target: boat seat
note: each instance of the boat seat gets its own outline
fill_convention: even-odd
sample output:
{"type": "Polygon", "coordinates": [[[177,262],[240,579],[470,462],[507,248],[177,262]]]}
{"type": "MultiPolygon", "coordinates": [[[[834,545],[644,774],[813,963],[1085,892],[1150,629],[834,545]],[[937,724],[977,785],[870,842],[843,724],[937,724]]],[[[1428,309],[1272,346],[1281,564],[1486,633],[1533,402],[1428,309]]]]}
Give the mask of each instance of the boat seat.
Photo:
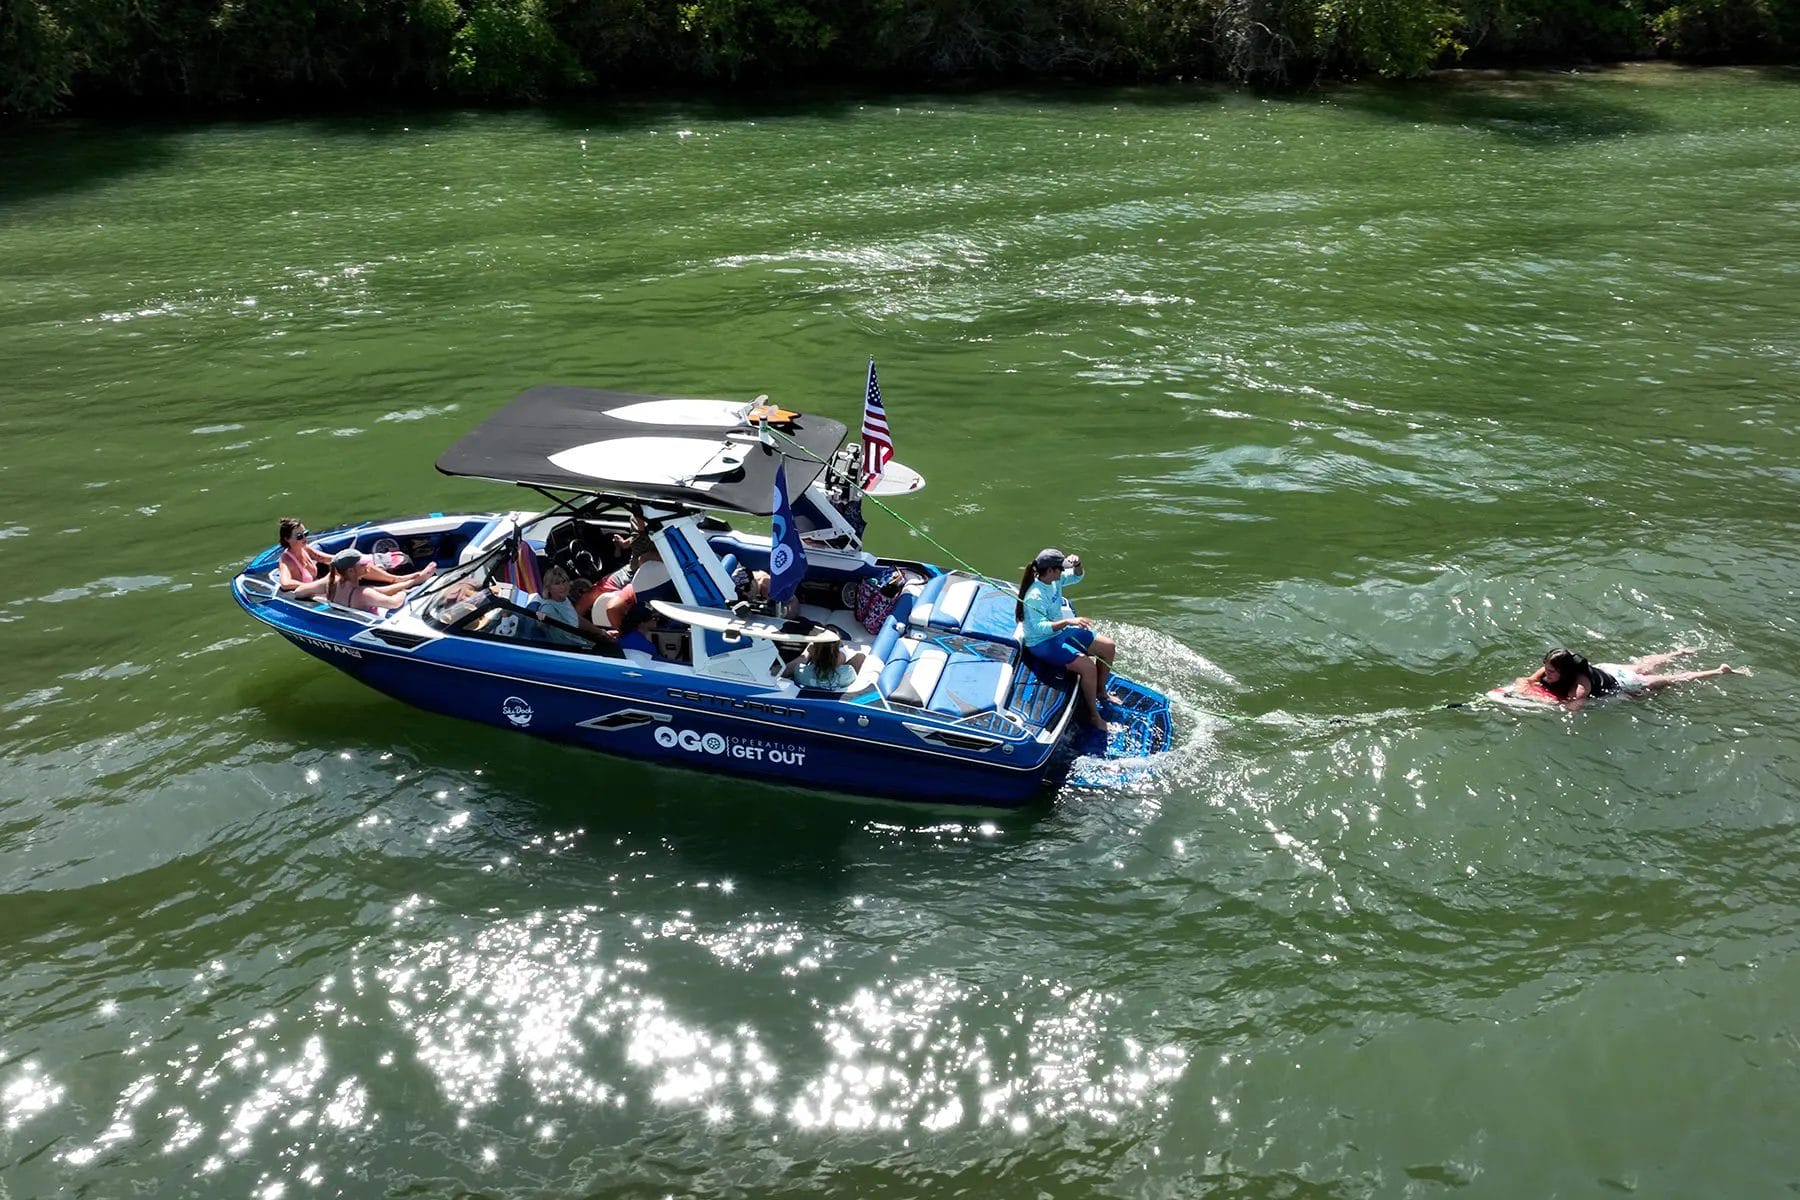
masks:
{"type": "Polygon", "coordinates": [[[951,633],[997,641],[1018,641],[1017,597],[1004,589],[980,579],[957,572],[951,572],[928,579],[918,590],[908,621],[915,629],[951,633]]]}
{"type": "Polygon", "coordinates": [[[955,720],[990,712],[1002,706],[1011,689],[1013,677],[1012,655],[993,644],[960,637],[914,636],[896,637],[885,658],[879,681],[881,694],[893,703],[917,707],[955,720]]]}
{"type": "Polygon", "coordinates": [[[907,618],[912,609],[912,599],[910,595],[903,594],[884,622],[871,647],[870,654],[886,662],[892,657],[906,629],[907,618]]]}
{"type": "Polygon", "coordinates": [[[954,718],[968,717],[992,711],[1002,705],[1011,687],[1013,669],[1010,662],[999,662],[983,657],[951,654],[926,705],[930,711],[954,718]]]}
{"type": "Polygon", "coordinates": [[[867,691],[876,686],[885,664],[873,655],[865,655],[864,661],[858,670],[857,676],[850,686],[844,690],[844,696],[853,696],[867,691]]]}
{"type": "Polygon", "coordinates": [[[889,701],[925,708],[948,660],[948,655],[941,649],[916,640],[901,640],[896,643],[893,655],[885,659],[880,681],[881,692],[889,701]]]}

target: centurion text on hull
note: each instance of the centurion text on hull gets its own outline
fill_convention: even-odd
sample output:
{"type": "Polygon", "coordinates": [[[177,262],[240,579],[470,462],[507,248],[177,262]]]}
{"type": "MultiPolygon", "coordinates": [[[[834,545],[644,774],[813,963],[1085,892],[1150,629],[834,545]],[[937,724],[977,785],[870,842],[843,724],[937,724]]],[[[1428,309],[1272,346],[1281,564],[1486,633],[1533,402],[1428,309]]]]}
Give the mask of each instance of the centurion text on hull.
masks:
{"type": "MultiPolygon", "coordinates": [[[[547,511],[433,515],[359,524],[314,539],[320,549],[400,550],[439,572],[411,591],[400,608],[380,616],[279,591],[277,546],[264,551],[231,581],[241,607],[304,650],[383,692],[425,709],[621,755],[811,787],[919,801],[1015,806],[1066,775],[1076,755],[1137,760],[1167,747],[1172,729],[1166,696],[1115,675],[1112,733],[1077,746],[1074,681],[1022,655],[1012,591],[977,577],[916,561],[876,557],[861,548],[859,459],[838,420],[739,403],[654,397],[548,385],[529,390],[461,440],[437,461],[441,472],[526,485],[553,502],[547,511]],[[625,655],[609,637],[582,634],[579,644],[552,644],[523,605],[525,587],[553,564],[587,575],[614,568],[647,537],[670,576],[654,606],[662,618],[657,655],[625,655]],[[771,514],[777,466],[783,466],[805,560],[797,614],[762,613],[738,598],[745,570],[767,570],[772,541],[720,517],[771,514]],[[843,692],[804,688],[781,674],[785,662],[830,628],[864,659],[853,684],[843,692]],[[898,567],[904,588],[872,633],[856,617],[856,596],[869,580],[892,580],[898,567]]],[[[895,465],[907,489],[920,481],[895,465]]]]}

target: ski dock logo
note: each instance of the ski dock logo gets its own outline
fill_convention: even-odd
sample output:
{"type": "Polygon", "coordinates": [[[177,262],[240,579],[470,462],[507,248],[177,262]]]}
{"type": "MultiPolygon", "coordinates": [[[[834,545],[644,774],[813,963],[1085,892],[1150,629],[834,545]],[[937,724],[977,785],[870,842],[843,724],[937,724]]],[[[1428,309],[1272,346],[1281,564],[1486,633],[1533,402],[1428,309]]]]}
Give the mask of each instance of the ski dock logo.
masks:
{"type": "Polygon", "coordinates": [[[528,727],[534,714],[528,702],[516,696],[509,696],[502,703],[502,713],[513,726],[520,728],[528,727]]]}

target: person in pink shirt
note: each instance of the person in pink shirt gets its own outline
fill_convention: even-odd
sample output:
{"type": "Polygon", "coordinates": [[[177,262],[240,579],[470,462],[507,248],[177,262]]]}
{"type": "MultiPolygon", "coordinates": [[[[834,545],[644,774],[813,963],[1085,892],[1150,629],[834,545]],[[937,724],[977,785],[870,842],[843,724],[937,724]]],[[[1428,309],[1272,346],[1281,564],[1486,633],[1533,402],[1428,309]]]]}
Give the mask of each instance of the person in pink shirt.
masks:
{"type": "Polygon", "coordinates": [[[279,524],[279,541],[282,548],[278,562],[280,588],[284,591],[291,591],[303,584],[314,582],[319,577],[320,569],[329,565],[330,557],[312,546],[309,540],[310,534],[304,523],[294,518],[282,518],[279,524]]]}
{"type": "MultiPolygon", "coordinates": [[[[284,518],[279,522],[278,537],[282,548],[278,562],[279,586],[282,591],[293,591],[302,585],[314,583],[321,578],[321,568],[329,568],[332,558],[311,544],[309,531],[303,522],[295,518],[284,518]]],[[[394,553],[366,555],[365,578],[367,582],[380,584],[413,583],[430,575],[432,568],[402,576],[392,574],[390,568],[397,566],[404,556],[394,553]]]]}

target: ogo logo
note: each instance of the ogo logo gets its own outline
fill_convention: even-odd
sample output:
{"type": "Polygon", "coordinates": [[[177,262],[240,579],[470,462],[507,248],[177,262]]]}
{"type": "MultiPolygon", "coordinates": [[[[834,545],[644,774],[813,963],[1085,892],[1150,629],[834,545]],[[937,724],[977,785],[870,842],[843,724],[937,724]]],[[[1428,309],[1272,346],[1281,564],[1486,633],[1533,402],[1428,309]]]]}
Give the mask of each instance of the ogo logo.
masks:
{"type": "Polygon", "coordinates": [[[690,752],[703,752],[710,755],[720,755],[726,752],[727,745],[725,737],[715,732],[702,735],[692,730],[680,730],[667,726],[661,726],[653,733],[656,742],[665,748],[678,748],[690,752]]]}

